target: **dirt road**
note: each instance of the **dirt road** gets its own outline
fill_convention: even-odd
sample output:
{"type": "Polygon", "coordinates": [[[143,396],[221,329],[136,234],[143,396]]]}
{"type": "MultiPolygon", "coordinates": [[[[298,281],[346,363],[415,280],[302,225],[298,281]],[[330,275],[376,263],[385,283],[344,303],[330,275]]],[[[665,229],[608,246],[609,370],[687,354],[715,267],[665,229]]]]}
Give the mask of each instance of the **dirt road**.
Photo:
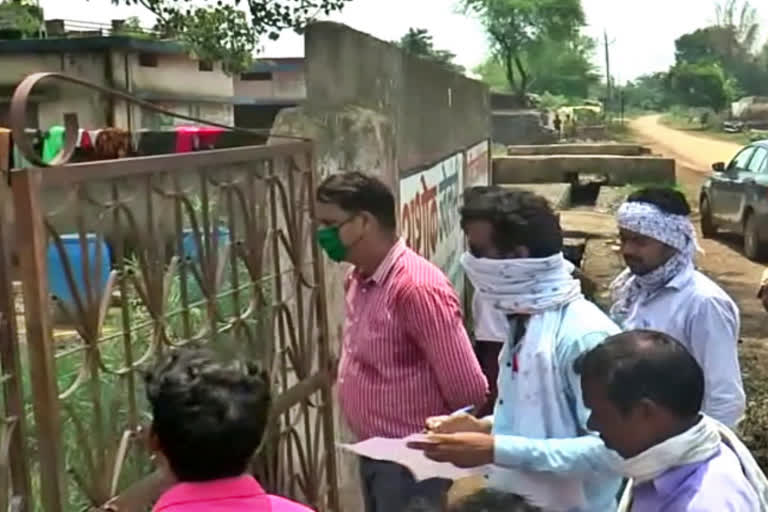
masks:
{"type": "Polygon", "coordinates": [[[726,162],[730,160],[741,146],[730,142],[715,140],[683,131],[671,129],[659,123],[660,115],[642,117],[631,122],[630,126],[635,132],[652,141],[656,147],[667,153],[674,153],[679,165],[694,169],[709,172],[712,163],[719,161],[726,162]]]}
{"type": "MultiPolygon", "coordinates": [[[[742,332],[741,359],[749,403],[747,417],[743,425],[744,434],[751,448],[764,468],[768,469],[768,369],[765,363],[768,358],[768,313],[764,312],[756,297],[756,289],[764,266],[750,261],[743,256],[740,237],[721,236],[716,239],[700,239],[704,254],[697,259],[700,268],[723,287],[737,301],[742,313],[742,332]]],[[[635,120],[630,125],[639,141],[651,147],[654,152],[675,158],[677,162],[677,177],[696,212],[694,216],[698,224],[698,198],[700,186],[709,176],[712,162],[730,160],[740,147],[736,144],[714,140],[668,128],[658,123],[659,116],[649,116],[635,120]]]]}

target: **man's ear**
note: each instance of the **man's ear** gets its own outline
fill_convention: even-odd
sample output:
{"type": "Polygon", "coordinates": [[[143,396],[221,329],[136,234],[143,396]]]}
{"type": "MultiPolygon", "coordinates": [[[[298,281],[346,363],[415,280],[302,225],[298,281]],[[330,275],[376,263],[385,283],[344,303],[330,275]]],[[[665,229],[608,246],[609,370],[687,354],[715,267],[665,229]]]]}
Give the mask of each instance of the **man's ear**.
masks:
{"type": "Polygon", "coordinates": [[[154,427],[150,427],[148,433],[146,440],[149,451],[154,454],[158,454],[162,453],[162,447],[159,438],[153,428],[154,427]]]}
{"type": "Polygon", "coordinates": [[[522,259],[526,259],[530,257],[530,251],[528,247],[524,246],[516,246],[512,254],[515,258],[522,259]]]}
{"type": "Polygon", "coordinates": [[[659,411],[659,405],[652,400],[645,398],[637,402],[633,408],[632,413],[637,416],[643,419],[648,419],[657,418],[659,411]]]}

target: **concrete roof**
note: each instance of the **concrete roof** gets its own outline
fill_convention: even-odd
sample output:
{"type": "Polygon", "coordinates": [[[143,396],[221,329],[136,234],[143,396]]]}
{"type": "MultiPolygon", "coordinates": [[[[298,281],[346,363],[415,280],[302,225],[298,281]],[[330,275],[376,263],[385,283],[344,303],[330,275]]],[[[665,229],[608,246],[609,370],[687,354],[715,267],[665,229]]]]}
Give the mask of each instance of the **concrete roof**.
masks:
{"type": "Polygon", "coordinates": [[[293,106],[298,105],[304,102],[307,98],[264,98],[258,97],[236,96],[233,99],[234,104],[240,106],[293,106]]]}
{"type": "Polygon", "coordinates": [[[305,66],[305,59],[302,57],[297,57],[295,58],[264,58],[258,59],[253,62],[247,72],[281,72],[302,71],[305,66]]]}
{"type": "Polygon", "coordinates": [[[162,54],[183,54],[188,53],[184,46],[175,41],[165,40],[148,39],[126,36],[107,36],[103,37],[80,37],[12,40],[0,40],[0,54],[49,53],[66,53],[89,52],[112,50],[122,50],[162,54]]]}

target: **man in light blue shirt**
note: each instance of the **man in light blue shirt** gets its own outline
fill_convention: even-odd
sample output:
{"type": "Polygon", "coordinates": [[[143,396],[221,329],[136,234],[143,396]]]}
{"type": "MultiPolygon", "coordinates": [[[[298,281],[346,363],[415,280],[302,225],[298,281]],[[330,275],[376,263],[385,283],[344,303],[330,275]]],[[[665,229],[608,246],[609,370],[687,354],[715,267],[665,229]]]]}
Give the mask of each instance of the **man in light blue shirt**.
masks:
{"type": "Polygon", "coordinates": [[[745,400],[737,349],[740,325],[739,310],[734,302],[717,284],[694,268],[694,257],[697,248],[694,229],[689,218],[690,208],[682,192],[666,188],[646,188],[633,193],[620,208],[617,216],[623,256],[628,267],[611,285],[614,301],[611,311],[611,317],[625,329],[650,329],[666,333],[680,341],[703,368],[706,385],[703,412],[732,428],[738,423],[745,409],[745,400]]]}
{"type": "Polygon", "coordinates": [[[533,504],[548,510],[575,512],[603,512],[615,510],[620,478],[613,468],[616,458],[586,426],[590,411],[582,403],[580,381],[574,370],[574,361],[620,329],[581,293],[579,281],[572,276],[573,267],[562,255],[562,234],[557,217],[545,199],[526,191],[491,189],[482,194],[473,193],[462,209],[462,225],[469,243],[470,253],[463,255],[462,263],[480,301],[506,314],[510,323],[510,335],[502,350],[499,361],[498,397],[492,417],[477,419],[466,413],[427,419],[427,427],[432,432],[427,441],[413,445],[434,460],[450,462],[461,467],[490,466],[486,476],[491,487],[523,495],[533,504]]]}

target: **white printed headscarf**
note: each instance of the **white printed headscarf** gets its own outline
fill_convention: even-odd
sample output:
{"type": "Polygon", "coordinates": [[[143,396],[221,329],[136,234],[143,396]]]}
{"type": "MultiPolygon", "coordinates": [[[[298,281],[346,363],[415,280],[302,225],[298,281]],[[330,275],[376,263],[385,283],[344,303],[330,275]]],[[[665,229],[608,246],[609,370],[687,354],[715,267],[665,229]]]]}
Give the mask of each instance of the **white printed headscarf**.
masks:
{"type": "Polygon", "coordinates": [[[618,209],[617,220],[619,228],[628,230],[657,240],[677,250],[676,254],[658,268],[643,276],[634,275],[628,267],[615,279],[610,288],[614,303],[611,309],[611,316],[620,323],[628,314],[634,304],[641,296],[650,294],[662,287],[675,277],[693,265],[694,256],[698,248],[694,227],[688,216],[666,213],[653,204],[643,202],[626,202],[618,209]]]}
{"type": "Polygon", "coordinates": [[[475,289],[475,293],[480,300],[507,314],[524,314],[533,315],[557,308],[582,297],[580,282],[571,275],[575,267],[559,253],[546,258],[527,258],[498,260],[474,257],[471,253],[465,253],[460,261],[475,289]]]}

